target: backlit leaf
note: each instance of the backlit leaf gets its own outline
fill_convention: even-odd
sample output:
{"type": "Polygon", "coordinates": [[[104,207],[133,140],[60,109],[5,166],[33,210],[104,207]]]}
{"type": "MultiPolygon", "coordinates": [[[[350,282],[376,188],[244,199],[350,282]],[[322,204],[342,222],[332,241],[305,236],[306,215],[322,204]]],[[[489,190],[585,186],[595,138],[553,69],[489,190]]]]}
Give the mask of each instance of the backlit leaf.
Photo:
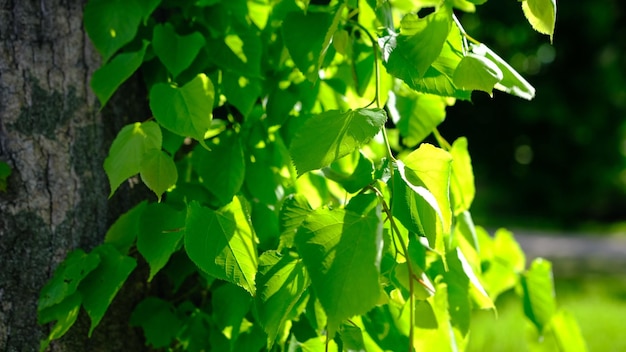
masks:
{"type": "Polygon", "coordinates": [[[287,197],[283,203],[280,213],[280,230],[281,232],[279,250],[283,248],[289,248],[293,247],[294,237],[298,227],[300,226],[308,214],[313,210],[308,202],[306,197],[302,194],[298,193],[299,194],[293,194],[287,197]]]}
{"type": "Polygon", "coordinates": [[[105,106],[107,102],[121,84],[127,80],[140,66],[143,61],[144,56],[149,43],[148,41],[143,41],[142,49],[132,52],[124,52],[117,55],[110,61],[102,66],[92,74],[90,85],[100,102],[101,107],[105,106]]]}
{"type": "Polygon", "coordinates": [[[255,294],[255,278],[258,262],[257,254],[252,230],[239,199],[235,197],[232,202],[216,211],[202,206],[195,202],[189,204],[187,214],[185,236],[185,249],[191,260],[203,271],[218,278],[234,283],[244,288],[253,295],[255,294]]]}
{"type": "Polygon", "coordinates": [[[316,210],[309,214],[299,229],[295,237],[295,243],[309,274],[317,296],[327,315],[329,336],[334,335],[342,321],[355,315],[364,314],[376,305],[380,300],[382,289],[379,282],[380,259],[383,245],[382,234],[382,224],[379,206],[377,209],[364,216],[340,209],[331,210],[322,208],[316,210]]]}
{"type": "Polygon", "coordinates": [[[257,278],[257,295],[255,299],[256,310],[259,316],[260,322],[268,336],[268,339],[271,347],[281,328],[307,288],[310,284],[309,276],[301,259],[291,255],[287,255],[281,256],[278,252],[272,251],[264,252],[260,258],[259,271],[257,278]]]}
{"type": "Polygon", "coordinates": [[[110,196],[114,195],[113,194],[122,182],[140,172],[142,162],[147,151],[154,149],[160,150],[162,142],[162,135],[158,124],[152,121],[141,123],[136,123],[128,125],[122,128],[116,137],[112,144],[107,157],[104,162],[104,168],[107,174],[111,189],[110,196]]]}
{"type": "Polygon", "coordinates": [[[446,99],[435,95],[418,93],[407,89],[401,89],[398,93],[393,95],[390,99],[394,108],[390,109],[390,113],[403,139],[402,141],[406,146],[413,147],[425,139],[440,123],[444,121],[446,114],[446,99]]]}
{"type": "Polygon", "coordinates": [[[457,215],[465,211],[469,210],[475,195],[475,191],[474,178],[471,160],[468,150],[468,143],[466,137],[461,137],[454,141],[450,150],[452,157],[452,174],[450,186],[453,201],[454,215],[457,215]]]}
{"type": "Polygon", "coordinates": [[[522,7],[524,14],[531,25],[536,31],[550,36],[550,40],[552,43],[556,19],[556,0],[524,0],[522,3],[522,7]]]}
{"type": "Polygon", "coordinates": [[[150,190],[152,190],[160,201],[161,197],[164,192],[175,184],[178,178],[178,173],[173,159],[163,151],[159,149],[150,149],[145,154],[141,163],[140,174],[142,180],[150,190]]]}
{"type": "Polygon", "coordinates": [[[150,107],[157,121],[164,127],[171,131],[184,137],[190,136],[203,144],[205,133],[211,128],[212,112],[215,92],[213,84],[209,78],[204,74],[200,74],[195,78],[180,88],[164,83],[159,83],[154,85],[150,91],[150,107]]]}
{"type": "Polygon", "coordinates": [[[561,351],[578,351],[583,352],[587,351],[586,344],[575,317],[569,311],[559,310],[552,318],[550,322],[550,329],[554,335],[558,345],[561,351]]]}
{"type": "Polygon", "coordinates": [[[335,110],[326,112],[309,118],[296,134],[290,148],[290,151],[299,176],[308,171],[321,168],[340,158],[349,154],[367,142],[379,132],[387,118],[383,109],[357,109],[342,113],[335,110]]]}
{"type": "Polygon", "coordinates": [[[176,210],[167,204],[159,203],[151,203],[145,206],[139,220],[139,231],[137,237],[137,249],[144,258],[150,267],[150,273],[147,281],[151,281],[155,274],[166,265],[170,257],[178,248],[184,232],[185,220],[185,212],[176,210]]]}
{"type": "Polygon", "coordinates": [[[527,100],[533,99],[535,95],[535,88],[505,61],[485,45],[481,43],[478,45],[472,45],[471,47],[474,54],[484,56],[496,64],[503,73],[503,77],[501,81],[496,84],[494,88],[505,92],[512,95],[520,97],[527,100]]]}
{"type": "Polygon", "coordinates": [[[525,314],[536,327],[540,333],[543,333],[544,329],[549,323],[556,311],[556,307],[554,286],[552,274],[552,266],[550,262],[541,258],[532,261],[531,267],[522,275],[523,300],[524,310],[525,314]]]}
{"type": "Polygon", "coordinates": [[[100,263],[97,268],[90,273],[81,283],[78,290],[82,293],[83,299],[83,305],[91,320],[91,325],[89,331],[90,337],[95,327],[98,325],[115,296],[137,264],[135,259],[121,254],[112,245],[104,244],[95,248],[92,253],[98,255],[100,259],[100,263]]]}
{"type": "Polygon", "coordinates": [[[479,90],[484,91],[492,95],[492,91],[496,83],[497,83],[503,79],[503,73],[495,63],[483,56],[473,54],[469,53],[461,61],[454,72],[453,81],[456,87],[466,90],[479,90]]]}
{"type": "Polygon", "coordinates": [[[205,43],[204,37],[198,32],[194,32],[183,36],[179,35],[171,24],[167,23],[163,24],[159,24],[154,27],[152,44],[155,53],[168,70],[176,77],[183,71],[190,66],[205,43]]]}

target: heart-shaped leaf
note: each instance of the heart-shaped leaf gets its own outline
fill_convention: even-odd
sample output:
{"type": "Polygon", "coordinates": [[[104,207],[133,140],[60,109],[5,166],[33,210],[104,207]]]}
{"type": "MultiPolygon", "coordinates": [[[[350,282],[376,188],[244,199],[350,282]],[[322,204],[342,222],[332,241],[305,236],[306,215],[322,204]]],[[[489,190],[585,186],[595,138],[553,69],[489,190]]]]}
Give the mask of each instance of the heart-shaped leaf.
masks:
{"type": "Polygon", "coordinates": [[[205,74],[200,74],[181,88],[169,84],[161,83],[155,84],[150,91],[150,107],[157,121],[165,128],[175,133],[185,137],[190,136],[203,144],[205,133],[211,128],[212,112],[215,92],[214,87],[210,79],[205,74]]]}
{"type": "Polygon", "coordinates": [[[164,152],[159,149],[149,149],[146,153],[143,158],[140,168],[140,173],[142,181],[155,193],[160,201],[162,194],[176,183],[178,176],[176,166],[172,158],[164,152]]]}
{"type": "Polygon", "coordinates": [[[177,34],[173,26],[168,23],[158,25],[154,27],[152,44],[155,53],[168,70],[176,77],[183,71],[189,67],[194,60],[205,43],[204,37],[198,32],[194,32],[190,34],[183,36],[177,34]]]}

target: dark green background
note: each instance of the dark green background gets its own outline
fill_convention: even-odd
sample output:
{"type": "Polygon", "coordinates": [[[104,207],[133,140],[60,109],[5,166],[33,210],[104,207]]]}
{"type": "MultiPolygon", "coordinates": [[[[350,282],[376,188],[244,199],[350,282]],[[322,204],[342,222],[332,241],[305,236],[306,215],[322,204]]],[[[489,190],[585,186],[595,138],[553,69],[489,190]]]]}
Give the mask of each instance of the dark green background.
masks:
{"type": "Polygon", "coordinates": [[[536,98],[530,102],[498,92],[491,98],[485,93],[473,93],[473,103],[459,102],[448,110],[448,117],[439,129],[448,140],[464,135],[468,137],[477,183],[477,196],[472,210],[477,223],[494,226],[524,226],[577,227],[591,222],[609,223],[626,220],[626,7],[621,1],[602,0],[589,2],[558,2],[554,44],[550,45],[549,37],[534,32],[526,21],[520,6],[513,1],[492,0],[477,8],[477,14],[462,15],[460,19],[468,34],[491,47],[533,84],[537,90],[536,98]],[[516,152],[520,160],[531,161],[525,165],[516,160],[516,152]],[[529,160],[529,148],[533,156],[529,160]]]}

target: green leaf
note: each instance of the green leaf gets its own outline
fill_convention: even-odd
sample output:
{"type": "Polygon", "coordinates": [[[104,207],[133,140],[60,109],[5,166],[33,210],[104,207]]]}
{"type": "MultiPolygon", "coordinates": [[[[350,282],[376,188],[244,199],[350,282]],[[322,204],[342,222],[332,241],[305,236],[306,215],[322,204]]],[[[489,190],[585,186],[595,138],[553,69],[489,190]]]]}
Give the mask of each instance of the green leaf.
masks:
{"type": "Polygon", "coordinates": [[[268,336],[269,348],[273,344],[281,328],[285,323],[303,294],[310,284],[309,276],[301,259],[291,255],[282,256],[276,251],[267,251],[260,256],[259,272],[257,278],[257,295],[255,299],[255,306],[260,322],[268,336]]]}
{"type": "Polygon", "coordinates": [[[423,186],[433,194],[439,207],[441,219],[443,223],[443,233],[449,233],[451,225],[452,212],[449,197],[449,190],[452,158],[450,154],[442,149],[429,144],[422,144],[420,147],[412,152],[407,156],[402,159],[405,166],[405,180],[414,186],[423,186]]]}
{"type": "Polygon", "coordinates": [[[383,126],[387,118],[383,109],[356,109],[344,113],[334,110],[317,115],[307,120],[303,126],[299,129],[291,144],[290,151],[299,176],[308,171],[321,168],[340,158],[349,154],[367,142],[377,134],[383,126]]]}
{"type": "Polygon", "coordinates": [[[556,312],[556,307],[554,287],[552,273],[552,267],[550,262],[541,258],[533,260],[530,268],[522,275],[522,281],[524,310],[525,314],[536,327],[541,334],[556,312]]]}
{"type": "Polygon", "coordinates": [[[396,94],[390,95],[390,113],[400,133],[403,138],[402,143],[409,147],[413,147],[423,141],[440,123],[444,121],[446,114],[446,99],[435,95],[418,93],[407,89],[402,89],[396,94]]]}
{"type": "Polygon", "coordinates": [[[97,268],[90,273],[80,284],[78,290],[83,294],[83,306],[87,312],[91,320],[91,325],[88,335],[90,336],[104,315],[108,307],[121,287],[137,264],[135,259],[121,254],[112,245],[104,244],[95,248],[92,253],[98,255],[100,259],[100,263],[97,268]]]}
{"type": "Polygon", "coordinates": [[[254,279],[256,274],[258,261],[252,229],[245,214],[239,199],[235,197],[232,202],[216,211],[201,206],[195,202],[189,204],[187,213],[185,239],[185,249],[191,260],[203,271],[218,278],[234,283],[244,288],[253,295],[255,294],[255,283],[254,279]]]}
{"type": "Polygon", "coordinates": [[[117,55],[110,61],[102,66],[93,73],[90,83],[92,89],[98,98],[102,107],[104,107],[110,98],[123,82],[125,82],[142,64],[149,42],[144,40],[141,50],[130,52],[124,52],[117,55]]]}
{"type": "Polygon", "coordinates": [[[181,88],[178,88],[168,84],[162,83],[155,84],[150,91],[150,107],[156,119],[162,126],[171,131],[184,137],[190,136],[197,140],[203,145],[205,133],[211,128],[212,113],[215,90],[211,81],[205,74],[200,74],[181,88]]]}
{"type": "Polygon", "coordinates": [[[380,205],[375,210],[364,216],[341,209],[332,210],[321,208],[309,214],[297,232],[295,239],[295,243],[309,274],[317,296],[327,315],[329,336],[332,338],[343,320],[353,316],[366,313],[380,301],[382,291],[379,281],[380,260],[383,246],[380,205]]]}
{"type": "Polygon", "coordinates": [[[159,203],[149,203],[144,209],[140,216],[139,223],[139,231],[137,237],[137,249],[144,258],[150,267],[150,273],[147,281],[150,282],[156,273],[166,265],[170,257],[178,248],[184,232],[185,220],[186,213],[183,211],[178,211],[167,204],[159,203]]]}
{"type": "Polygon", "coordinates": [[[8,164],[2,161],[0,161],[0,192],[6,192],[7,188],[7,181],[12,172],[12,170],[8,164]]]}
{"type": "Polygon", "coordinates": [[[175,309],[171,303],[156,297],[147,297],[138,304],[133,311],[130,320],[130,325],[142,328],[145,337],[146,343],[154,348],[163,348],[169,346],[174,340],[183,323],[175,312],[175,309]]]}
{"type": "Polygon", "coordinates": [[[154,27],[152,43],[154,51],[157,56],[165,66],[174,76],[178,76],[182,72],[189,67],[205,44],[204,36],[199,32],[196,32],[183,36],[177,34],[175,28],[169,23],[159,24],[154,27]]]}
{"type": "Polygon", "coordinates": [[[415,336],[420,338],[414,338],[413,345],[415,351],[451,351],[462,350],[457,345],[452,327],[450,323],[452,318],[449,313],[452,307],[449,307],[448,286],[442,282],[436,285],[435,289],[435,294],[427,299],[427,306],[419,301],[415,303],[427,309],[430,308],[432,314],[415,314],[415,336]]]}
{"type": "Polygon", "coordinates": [[[79,249],[68,254],[66,258],[56,269],[53,276],[42,289],[40,295],[38,303],[38,311],[51,307],[62,302],[68,297],[74,294],[82,280],[97,267],[100,261],[99,257],[93,253],[87,254],[83,251],[79,249]]]}
{"type": "Polygon", "coordinates": [[[431,247],[435,247],[435,244],[442,241],[438,241],[437,220],[437,216],[441,217],[441,212],[434,196],[424,187],[411,184],[406,178],[404,165],[400,160],[397,164],[397,172],[393,173],[392,186],[394,192],[392,198],[392,206],[393,216],[398,219],[405,228],[414,233],[427,238],[431,247]]]}
{"type": "Polygon", "coordinates": [[[454,213],[455,216],[465,211],[469,210],[475,195],[474,176],[470,156],[468,150],[468,142],[465,137],[461,137],[454,141],[450,150],[452,157],[452,174],[450,186],[453,201],[454,213]]]}
{"type": "Polygon", "coordinates": [[[525,257],[519,245],[513,237],[512,233],[506,230],[502,229],[497,230],[493,240],[486,231],[480,227],[475,227],[476,233],[479,243],[481,261],[484,263],[485,267],[482,277],[484,286],[492,299],[495,300],[499,294],[514,287],[518,282],[519,276],[525,268],[525,257]]]}
{"type": "Polygon", "coordinates": [[[461,61],[458,65],[454,73],[453,80],[455,86],[465,90],[479,90],[484,91],[492,95],[492,91],[496,83],[497,83],[503,79],[503,73],[497,65],[486,57],[469,53],[461,61]]]}
{"type": "Polygon", "coordinates": [[[319,71],[331,39],[336,29],[343,7],[342,5],[335,13],[334,18],[330,13],[320,12],[310,12],[304,13],[300,11],[289,12],[285,18],[282,25],[282,33],[284,42],[287,49],[297,68],[312,82],[317,81],[319,71]]]}
{"type": "Polygon", "coordinates": [[[552,43],[556,19],[556,0],[522,0],[522,7],[524,14],[531,25],[537,32],[548,35],[550,36],[550,40],[552,43]]]}
{"type": "Polygon", "coordinates": [[[450,31],[452,23],[451,9],[445,5],[423,18],[419,18],[417,14],[409,13],[402,18],[400,25],[400,34],[397,38],[397,45],[395,54],[399,55],[416,70],[419,78],[423,77],[430,66],[440,54],[450,31]]]}
{"type": "Polygon", "coordinates": [[[140,0],[90,0],[85,7],[84,14],[84,18],[85,28],[93,44],[103,57],[104,63],[117,51],[132,40],[135,36],[142,19],[149,14],[150,8],[142,5],[140,0]]]}
{"type": "Polygon", "coordinates": [[[67,297],[60,303],[42,310],[38,311],[38,324],[46,324],[53,321],[57,321],[50,330],[48,337],[40,342],[40,351],[42,352],[46,350],[50,342],[63,336],[74,324],[79,314],[81,302],[81,294],[75,291],[73,294],[67,297]]]}
{"type": "Polygon", "coordinates": [[[244,117],[247,117],[251,112],[258,99],[262,92],[262,87],[259,80],[250,78],[245,76],[241,76],[231,72],[227,71],[223,73],[222,84],[223,93],[227,98],[229,102],[239,110],[244,117]]]}
{"type": "Polygon", "coordinates": [[[560,351],[578,351],[582,352],[587,351],[586,344],[575,317],[570,312],[562,310],[559,310],[551,319],[549,327],[556,339],[560,351]]]}
{"type": "Polygon", "coordinates": [[[496,64],[503,74],[503,77],[501,81],[495,85],[496,89],[503,91],[507,93],[530,101],[535,95],[535,88],[505,61],[484,44],[480,44],[478,45],[471,45],[472,52],[477,55],[482,55],[496,64]]]}
{"type": "Polygon", "coordinates": [[[231,342],[231,346],[238,338],[243,321],[250,308],[252,300],[249,294],[240,287],[230,283],[226,283],[212,290],[211,304],[213,320],[217,325],[221,331],[228,328],[232,329],[230,338],[231,342]]]}
{"type": "Polygon", "coordinates": [[[245,176],[245,161],[243,148],[241,142],[240,136],[233,132],[221,133],[209,143],[210,151],[200,147],[195,147],[192,156],[192,164],[193,168],[198,174],[201,183],[218,198],[221,204],[227,204],[231,202],[235,194],[239,192],[243,184],[245,176]]]}
{"type": "Polygon", "coordinates": [[[147,205],[147,201],[143,201],[125,213],[121,215],[109,229],[105,236],[104,243],[112,245],[122,254],[127,254],[132,246],[139,232],[139,225],[141,216],[147,205]]]}
{"type": "Polygon", "coordinates": [[[323,168],[322,171],[327,178],[340,184],[350,193],[354,193],[359,191],[374,181],[374,166],[372,161],[366,157],[363,153],[356,151],[335,161],[328,167],[323,168]]]}
{"type": "Polygon", "coordinates": [[[452,77],[456,68],[463,57],[463,47],[461,34],[459,30],[456,26],[452,26],[447,39],[439,55],[425,73],[421,76],[414,65],[412,63],[411,59],[404,55],[409,48],[400,46],[398,51],[398,43],[395,35],[387,36],[379,39],[379,45],[383,52],[384,64],[388,72],[394,76],[401,79],[412,89],[418,92],[466,100],[471,99],[471,91],[462,90],[454,85],[452,77]]]}
{"type": "Polygon", "coordinates": [[[351,325],[345,324],[341,326],[340,334],[343,345],[344,350],[350,352],[365,352],[366,348],[363,336],[363,332],[359,327],[351,325]]]}
{"type": "Polygon", "coordinates": [[[293,247],[294,243],[293,243],[296,232],[308,214],[313,210],[308,202],[306,197],[301,193],[289,195],[284,201],[280,213],[280,233],[281,231],[279,250],[293,247]]]}
{"type": "Polygon", "coordinates": [[[161,131],[157,123],[151,121],[141,123],[136,123],[128,125],[122,128],[116,137],[112,144],[107,157],[104,162],[104,168],[107,174],[111,189],[110,198],[122,182],[140,172],[144,156],[148,150],[155,149],[161,150],[162,138],[161,131]]]}
{"type": "Polygon", "coordinates": [[[150,149],[144,154],[140,169],[140,175],[142,180],[150,190],[154,192],[160,201],[163,193],[171,187],[175,185],[178,178],[178,174],[176,166],[172,158],[163,151],[159,149],[150,149]]]}

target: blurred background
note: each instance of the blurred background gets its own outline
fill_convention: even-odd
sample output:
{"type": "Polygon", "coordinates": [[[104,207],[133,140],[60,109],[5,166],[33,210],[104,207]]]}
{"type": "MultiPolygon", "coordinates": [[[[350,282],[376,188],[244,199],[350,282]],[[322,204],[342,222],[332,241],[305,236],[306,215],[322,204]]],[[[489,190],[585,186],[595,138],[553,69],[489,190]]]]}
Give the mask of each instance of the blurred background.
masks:
{"type": "Polygon", "coordinates": [[[477,182],[477,198],[472,208],[476,222],[490,226],[510,225],[562,229],[582,229],[594,224],[601,227],[626,221],[626,4],[616,0],[600,0],[587,2],[558,2],[556,29],[552,46],[548,37],[534,32],[524,17],[520,6],[513,1],[490,1],[477,8],[477,14],[465,14],[460,19],[468,33],[497,52],[525,77],[537,90],[535,99],[530,102],[496,91],[493,98],[483,93],[474,93],[473,103],[459,102],[448,110],[448,116],[439,130],[450,140],[465,134],[468,138],[477,182]]]}
{"type": "MultiPolygon", "coordinates": [[[[557,21],[553,45],[548,37],[534,32],[526,21],[518,2],[492,0],[477,8],[477,14],[464,14],[460,19],[468,34],[486,44],[518,70],[538,90],[535,99],[530,102],[495,91],[492,99],[486,94],[474,94],[472,103],[460,102],[448,109],[446,121],[438,129],[449,142],[460,136],[467,136],[477,184],[477,196],[471,208],[475,223],[490,229],[505,227],[512,229],[528,256],[528,261],[537,256],[548,257],[554,264],[556,292],[559,306],[571,312],[577,319],[590,351],[626,351],[626,337],[623,333],[622,320],[626,313],[626,3],[615,0],[602,0],[583,2],[557,2],[557,21]]],[[[477,313],[469,349],[473,351],[520,351],[535,350],[528,343],[525,335],[511,332],[530,331],[524,318],[521,304],[511,292],[498,300],[498,320],[491,311],[477,313]]]]}

